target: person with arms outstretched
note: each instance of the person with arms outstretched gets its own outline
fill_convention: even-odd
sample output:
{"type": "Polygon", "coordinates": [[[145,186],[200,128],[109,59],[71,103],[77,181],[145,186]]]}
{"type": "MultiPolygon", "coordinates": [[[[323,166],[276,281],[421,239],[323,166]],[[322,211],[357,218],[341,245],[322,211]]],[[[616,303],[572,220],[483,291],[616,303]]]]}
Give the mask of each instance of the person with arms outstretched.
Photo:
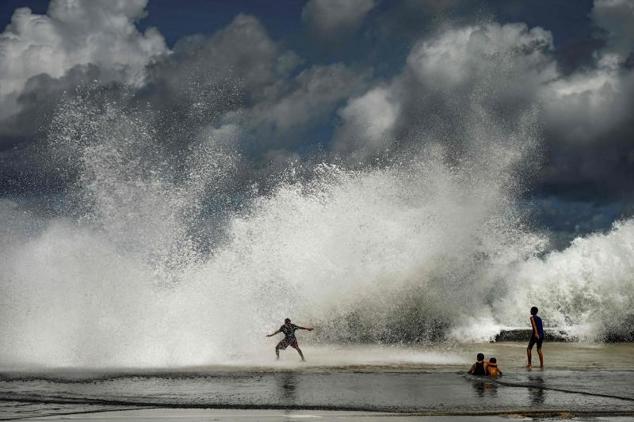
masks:
{"type": "Polygon", "coordinates": [[[535,344],[537,344],[537,352],[539,357],[540,363],[540,368],[544,368],[544,359],[542,350],[542,346],[544,337],[543,324],[541,318],[537,315],[538,311],[537,307],[533,306],[530,311],[531,315],[530,319],[531,327],[532,331],[527,350],[527,356],[528,362],[527,367],[530,368],[532,367],[532,349],[535,344]]]}
{"type": "Polygon", "coordinates": [[[291,319],[286,318],[283,325],[276,331],[273,333],[266,336],[269,337],[273,336],[279,333],[283,333],[285,337],[276,345],[275,350],[276,356],[279,360],[279,350],[285,350],[289,346],[295,348],[298,352],[302,360],[305,361],[304,356],[298,344],[297,339],[295,336],[295,331],[299,330],[303,330],[312,331],[313,328],[302,327],[291,323],[291,319]]]}

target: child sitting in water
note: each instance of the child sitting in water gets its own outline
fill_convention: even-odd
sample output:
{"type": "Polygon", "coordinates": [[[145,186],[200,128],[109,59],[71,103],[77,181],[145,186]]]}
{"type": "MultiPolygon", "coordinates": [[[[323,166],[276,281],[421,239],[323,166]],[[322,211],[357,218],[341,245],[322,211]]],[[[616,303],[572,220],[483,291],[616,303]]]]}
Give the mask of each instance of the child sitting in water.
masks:
{"type": "Polygon", "coordinates": [[[485,367],[486,371],[486,374],[490,376],[492,378],[496,378],[503,375],[501,370],[497,365],[497,361],[495,357],[491,357],[485,367]]]}
{"type": "Polygon", "coordinates": [[[484,356],[482,353],[478,353],[477,356],[477,360],[472,366],[468,372],[469,374],[473,375],[482,376],[486,375],[486,370],[484,360],[484,356]]]}

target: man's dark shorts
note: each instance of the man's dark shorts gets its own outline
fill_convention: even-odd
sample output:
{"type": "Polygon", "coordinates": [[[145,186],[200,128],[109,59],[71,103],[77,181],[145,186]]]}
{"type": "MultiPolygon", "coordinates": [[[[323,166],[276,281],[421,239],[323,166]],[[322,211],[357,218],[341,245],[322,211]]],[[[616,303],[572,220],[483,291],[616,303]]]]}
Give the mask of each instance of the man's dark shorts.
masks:
{"type": "Polygon", "coordinates": [[[298,347],[297,339],[296,338],[290,339],[286,339],[286,338],[281,341],[278,344],[276,348],[279,349],[284,350],[289,346],[293,347],[293,348],[297,349],[298,347]]]}
{"type": "Polygon", "coordinates": [[[537,348],[538,350],[542,348],[543,338],[544,337],[539,338],[535,336],[532,336],[530,340],[528,345],[528,349],[532,349],[535,344],[537,344],[537,348]]]}

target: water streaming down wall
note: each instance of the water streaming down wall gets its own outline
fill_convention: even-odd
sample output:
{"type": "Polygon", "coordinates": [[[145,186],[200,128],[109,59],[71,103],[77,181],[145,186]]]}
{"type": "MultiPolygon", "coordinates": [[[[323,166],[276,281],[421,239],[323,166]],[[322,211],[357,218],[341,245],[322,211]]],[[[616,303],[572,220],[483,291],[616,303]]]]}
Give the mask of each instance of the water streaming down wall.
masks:
{"type": "Polygon", "coordinates": [[[592,339],[610,333],[631,334],[634,221],[620,222],[611,232],[577,240],[566,250],[542,256],[547,240],[527,226],[515,199],[521,191],[521,163],[530,159],[535,141],[530,116],[509,129],[484,116],[473,117],[472,138],[465,142],[459,155],[428,138],[405,156],[378,166],[354,168],[331,161],[297,164],[263,182],[267,189],[244,185],[240,168],[249,164],[231,140],[207,135],[212,132],[180,133],[191,138],[181,146],[162,141],[156,129],[163,116],[148,108],[127,106],[123,100],[91,95],[69,98],[59,109],[49,130],[51,159],[67,172],[72,184],[64,199],[63,212],[44,217],[37,209],[3,199],[0,206],[3,222],[1,258],[2,305],[0,309],[0,358],[4,364],[35,364],[59,366],[173,366],[231,362],[262,348],[263,336],[286,317],[317,326],[316,340],[326,342],[427,342],[447,339],[478,340],[489,338],[502,326],[525,325],[527,309],[537,303],[545,320],[563,327],[575,327],[592,339]]]}

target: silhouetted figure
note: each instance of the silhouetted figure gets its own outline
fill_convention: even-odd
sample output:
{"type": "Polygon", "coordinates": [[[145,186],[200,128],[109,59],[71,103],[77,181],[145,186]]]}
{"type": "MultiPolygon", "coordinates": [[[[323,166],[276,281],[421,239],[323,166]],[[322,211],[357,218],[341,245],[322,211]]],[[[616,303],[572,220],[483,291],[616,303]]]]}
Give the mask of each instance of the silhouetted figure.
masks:
{"type": "Polygon", "coordinates": [[[484,356],[482,353],[478,353],[477,356],[477,360],[468,371],[469,374],[478,376],[482,376],[486,375],[486,371],[485,367],[484,356]]]}
{"type": "Polygon", "coordinates": [[[532,331],[527,350],[527,356],[528,362],[527,367],[530,368],[532,367],[532,349],[535,344],[537,344],[537,352],[539,357],[540,363],[540,368],[544,368],[544,361],[542,349],[542,345],[544,337],[543,324],[541,318],[537,315],[538,311],[538,307],[532,307],[530,311],[531,315],[530,320],[532,331]]]}
{"type": "Polygon", "coordinates": [[[286,336],[275,346],[275,351],[277,359],[279,359],[279,350],[285,350],[289,346],[295,348],[298,352],[302,360],[305,361],[304,355],[299,347],[297,340],[295,336],[295,331],[299,330],[303,330],[312,331],[314,328],[308,328],[299,326],[291,323],[291,319],[286,318],[283,325],[276,331],[273,333],[266,336],[269,337],[273,336],[279,333],[283,333],[286,336]]]}

